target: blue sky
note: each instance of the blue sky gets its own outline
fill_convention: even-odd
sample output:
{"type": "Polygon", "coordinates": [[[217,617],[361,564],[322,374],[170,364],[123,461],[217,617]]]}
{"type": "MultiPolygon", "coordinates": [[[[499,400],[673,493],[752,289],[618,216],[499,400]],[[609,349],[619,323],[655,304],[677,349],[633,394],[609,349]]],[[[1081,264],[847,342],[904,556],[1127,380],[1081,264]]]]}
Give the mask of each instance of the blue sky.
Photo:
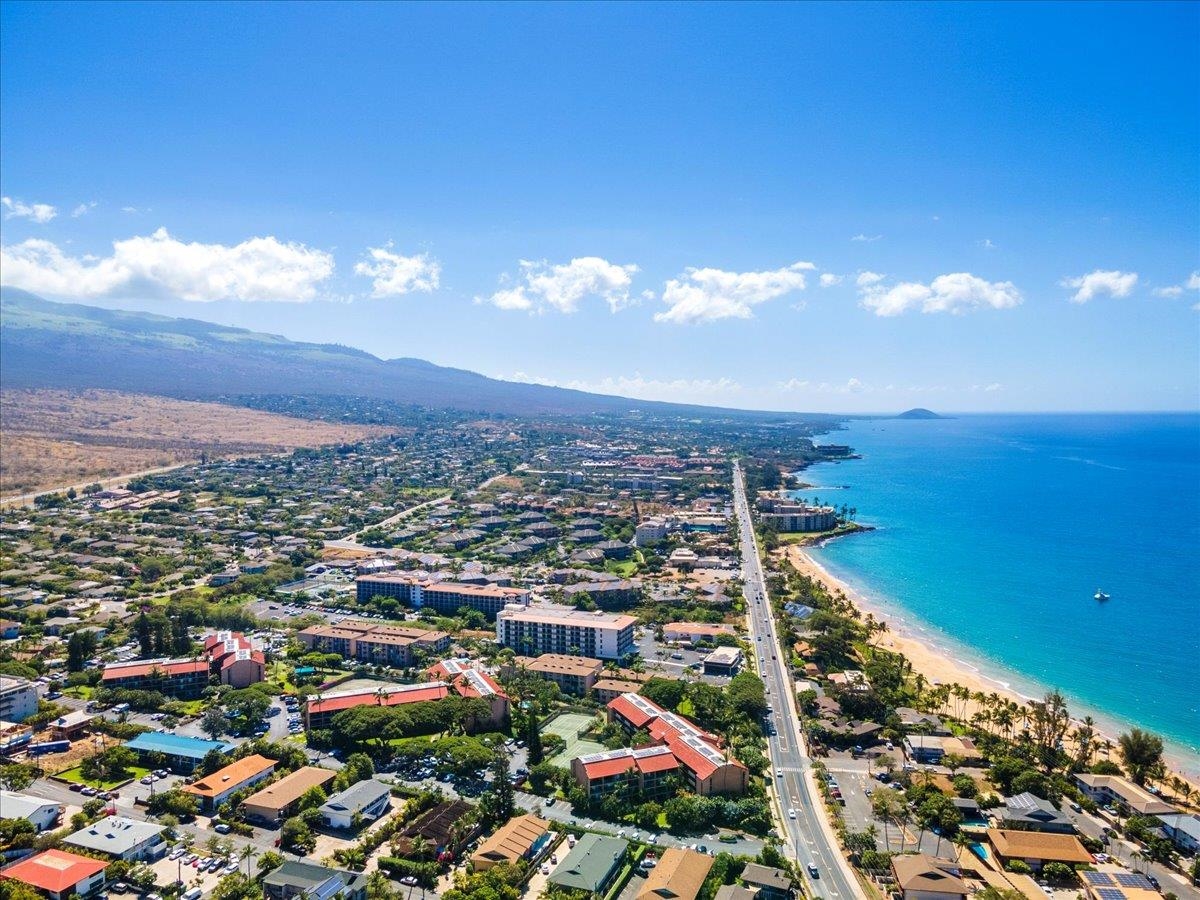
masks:
{"type": "Polygon", "coordinates": [[[1197,409],[1200,395],[1200,4],[398,5],[5,4],[0,9],[0,177],[4,280],[50,297],[200,318],[514,377],[654,398],[771,409],[871,411],[923,406],[945,410],[1197,409]]]}

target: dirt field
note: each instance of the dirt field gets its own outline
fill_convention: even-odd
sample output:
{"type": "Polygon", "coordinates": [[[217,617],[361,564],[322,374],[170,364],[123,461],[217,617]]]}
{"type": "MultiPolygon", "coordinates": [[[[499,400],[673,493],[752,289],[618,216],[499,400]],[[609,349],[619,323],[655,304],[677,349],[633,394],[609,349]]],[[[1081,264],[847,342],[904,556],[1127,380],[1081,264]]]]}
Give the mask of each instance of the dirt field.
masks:
{"type": "Polygon", "coordinates": [[[352,441],[385,433],[386,429],[369,426],[331,424],[224,405],[108,391],[71,392],[52,390],[0,392],[0,496],[7,498],[43,490],[63,488],[195,461],[205,452],[211,457],[282,451],[352,441]]]}

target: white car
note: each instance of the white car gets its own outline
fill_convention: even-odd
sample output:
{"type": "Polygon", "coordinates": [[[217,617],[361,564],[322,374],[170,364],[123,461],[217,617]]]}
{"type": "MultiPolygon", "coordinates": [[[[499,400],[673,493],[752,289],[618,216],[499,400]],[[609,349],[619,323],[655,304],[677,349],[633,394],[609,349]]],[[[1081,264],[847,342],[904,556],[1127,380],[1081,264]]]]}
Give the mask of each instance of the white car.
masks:
{"type": "Polygon", "coordinates": [[[789,809],[788,812],[789,819],[796,820],[796,811],[793,809],[789,809]]]}
{"type": "Polygon", "coordinates": [[[783,777],[783,773],[782,769],[777,769],[775,774],[777,779],[778,778],[782,778],[783,777]]]}

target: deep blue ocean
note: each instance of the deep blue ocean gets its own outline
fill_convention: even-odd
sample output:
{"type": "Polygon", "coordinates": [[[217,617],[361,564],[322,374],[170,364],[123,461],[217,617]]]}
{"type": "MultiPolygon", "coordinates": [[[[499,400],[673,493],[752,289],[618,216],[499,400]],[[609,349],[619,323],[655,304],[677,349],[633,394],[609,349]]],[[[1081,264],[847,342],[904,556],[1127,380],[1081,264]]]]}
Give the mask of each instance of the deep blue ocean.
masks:
{"type": "Polygon", "coordinates": [[[906,630],[931,637],[955,655],[1027,695],[1060,688],[1077,716],[1089,713],[1113,727],[1134,723],[1163,735],[1191,772],[1200,771],[1200,414],[967,415],[943,420],[857,420],[822,441],[850,444],[863,459],[813,466],[798,477],[819,487],[796,493],[858,508],[858,520],[878,530],[841,539],[814,551],[815,559],[878,606],[903,618],[906,630]],[[1093,599],[1098,588],[1112,597],[1106,604],[1093,599]]]}

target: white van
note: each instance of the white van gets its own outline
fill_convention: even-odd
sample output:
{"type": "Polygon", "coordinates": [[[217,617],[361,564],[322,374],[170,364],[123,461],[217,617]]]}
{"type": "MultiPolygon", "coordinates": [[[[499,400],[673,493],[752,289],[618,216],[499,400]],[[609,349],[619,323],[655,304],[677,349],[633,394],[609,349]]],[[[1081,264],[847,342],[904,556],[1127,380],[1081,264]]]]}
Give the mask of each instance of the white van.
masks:
{"type": "Polygon", "coordinates": [[[194,887],[182,895],[182,900],[199,900],[202,894],[200,887],[194,887]]]}

